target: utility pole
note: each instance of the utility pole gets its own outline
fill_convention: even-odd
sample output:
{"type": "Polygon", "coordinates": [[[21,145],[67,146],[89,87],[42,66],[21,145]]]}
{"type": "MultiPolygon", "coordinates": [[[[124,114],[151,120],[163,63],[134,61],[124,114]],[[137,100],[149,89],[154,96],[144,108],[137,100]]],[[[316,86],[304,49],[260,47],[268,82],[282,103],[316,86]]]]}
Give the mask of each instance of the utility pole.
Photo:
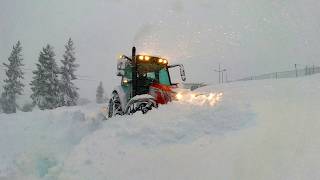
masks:
{"type": "Polygon", "coordinates": [[[228,74],[227,71],[225,77],[226,83],[230,82],[228,80],[228,74]]]}
{"type": "Polygon", "coordinates": [[[221,82],[221,73],[220,75],[221,71],[221,66],[219,62],[219,66],[218,70],[214,70],[214,71],[219,73],[219,85],[221,82]]]}
{"type": "Polygon", "coordinates": [[[219,63],[218,70],[215,69],[214,71],[219,73],[219,84],[223,83],[224,79],[223,76],[223,72],[228,71],[225,69],[221,69],[221,65],[219,63]]]}
{"type": "Polygon", "coordinates": [[[226,73],[226,69],[222,69],[224,70],[221,70],[222,76],[222,85],[224,82],[224,76],[223,75],[225,71],[226,73]]]}

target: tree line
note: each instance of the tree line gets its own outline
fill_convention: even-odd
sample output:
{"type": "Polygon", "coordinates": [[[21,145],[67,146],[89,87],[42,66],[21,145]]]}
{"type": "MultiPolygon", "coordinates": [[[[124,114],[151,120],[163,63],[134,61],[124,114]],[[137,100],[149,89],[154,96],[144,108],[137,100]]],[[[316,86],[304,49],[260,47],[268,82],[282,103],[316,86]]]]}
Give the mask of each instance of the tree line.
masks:
{"type": "MultiPolygon", "coordinates": [[[[76,62],[74,44],[70,37],[65,46],[65,50],[61,60],[61,66],[58,66],[56,62],[56,56],[52,46],[48,44],[42,50],[39,55],[36,65],[36,69],[32,71],[33,75],[32,81],[30,83],[32,92],[31,97],[33,106],[37,106],[42,110],[55,108],[65,106],[72,106],[76,105],[79,98],[78,87],[72,82],[77,79],[75,72],[79,66],[76,62]]],[[[21,82],[24,78],[23,65],[22,46],[19,40],[13,47],[7,63],[3,63],[3,67],[5,68],[6,79],[4,80],[3,91],[0,98],[0,106],[3,112],[8,114],[17,112],[18,105],[16,101],[18,95],[22,95],[24,86],[26,86],[21,82]]]]}

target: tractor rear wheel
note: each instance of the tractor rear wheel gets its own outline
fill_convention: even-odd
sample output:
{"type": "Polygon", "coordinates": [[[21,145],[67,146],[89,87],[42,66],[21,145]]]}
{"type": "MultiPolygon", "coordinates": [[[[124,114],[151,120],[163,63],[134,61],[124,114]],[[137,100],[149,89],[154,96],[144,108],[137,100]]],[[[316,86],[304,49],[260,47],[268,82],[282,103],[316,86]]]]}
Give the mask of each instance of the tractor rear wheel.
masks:
{"type": "Polygon", "coordinates": [[[127,115],[133,114],[138,111],[140,111],[144,114],[145,114],[153,108],[157,108],[158,106],[153,97],[149,95],[148,96],[150,97],[133,98],[128,102],[125,109],[124,114],[129,114],[127,115]]]}
{"type": "Polygon", "coordinates": [[[113,92],[112,95],[111,99],[109,101],[109,107],[108,116],[109,118],[113,117],[117,115],[123,115],[123,114],[120,98],[117,92],[113,92]]]}

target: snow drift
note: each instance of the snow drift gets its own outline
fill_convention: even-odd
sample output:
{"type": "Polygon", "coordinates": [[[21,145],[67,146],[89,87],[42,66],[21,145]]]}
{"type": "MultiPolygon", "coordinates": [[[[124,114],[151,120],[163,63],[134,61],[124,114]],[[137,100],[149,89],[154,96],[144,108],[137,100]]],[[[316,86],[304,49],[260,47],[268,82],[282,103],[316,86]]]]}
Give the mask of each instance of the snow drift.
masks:
{"type": "Polygon", "coordinates": [[[213,106],[200,106],[182,102],[175,102],[144,115],[138,114],[131,116],[117,117],[107,121],[100,121],[94,113],[98,111],[98,107],[94,105],[46,111],[36,111],[32,113],[20,113],[12,115],[0,115],[0,179],[36,179],[63,180],[112,179],[116,180],[131,179],[173,179],[203,179],[315,179],[319,178],[320,157],[319,153],[320,145],[319,135],[320,121],[319,103],[320,95],[319,76],[305,77],[306,78],[241,82],[226,84],[222,86],[208,86],[197,91],[207,93],[223,92],[223,96],[220,102],[213,106]]]}

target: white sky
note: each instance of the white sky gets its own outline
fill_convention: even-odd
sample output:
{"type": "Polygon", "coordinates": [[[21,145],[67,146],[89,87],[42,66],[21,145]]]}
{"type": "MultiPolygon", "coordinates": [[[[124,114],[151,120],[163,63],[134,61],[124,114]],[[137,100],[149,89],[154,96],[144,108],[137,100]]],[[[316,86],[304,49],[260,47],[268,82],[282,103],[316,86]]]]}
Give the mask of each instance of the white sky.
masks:
{"type": "MultiPolygon", "coordinates": [[[[295,63],[320,65],[319,54],[320,38],[320,2],[316,0],[197,0],[56,0],[0,0],[0,63],[7,61],[12,46],[19,39],[22,43],[26,69],[26,83],[29,83],[32,74],[30,69],[34,69],[34,65],[37,61],[40,50],[48,43],[54,46],[57,60],[61,59],[66,41],[70,37],[74,40],[75,44],[78,63],[80,67],[77,74],[93,81],[78,80],[77,84],[80,89],[81,96],[94,99],[96,87],[99,80],[103,81],[106,91],[110,92],[113,86],[120,82],[115,75],[116,67],[116,57],[122,53],[130,54],[132,45],[136,45],[139,52],[152,53],[166,57],[173,63],[181,63],[185,64],[188,82],[217,82],[217,74],[213,71],[219,62],[231,72],[231,78],[235,79],[255,74],[293,69],[295,63]]],[[[0,68],[0,80],[4,75],[4,71],[0,68]]],[[[26,95],[30,92],[27,88],[26,95]]]]}

